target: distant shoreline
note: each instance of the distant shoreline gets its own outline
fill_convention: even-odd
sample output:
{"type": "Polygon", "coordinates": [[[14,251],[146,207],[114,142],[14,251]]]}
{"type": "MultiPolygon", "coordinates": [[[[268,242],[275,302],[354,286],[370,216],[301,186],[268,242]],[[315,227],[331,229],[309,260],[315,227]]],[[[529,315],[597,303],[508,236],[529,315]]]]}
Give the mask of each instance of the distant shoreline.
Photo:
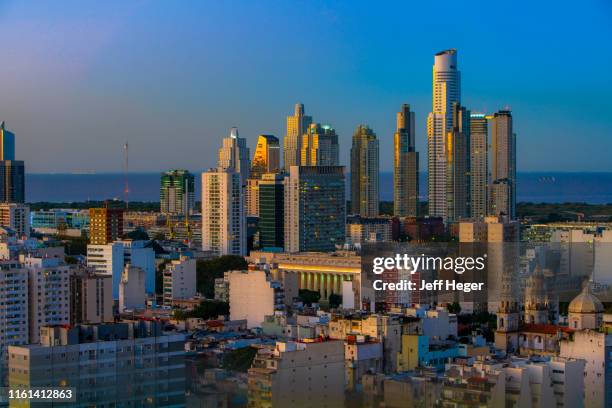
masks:
{"type": "MultiPolygon", "coordinates": [[[[612,172],[560,172],[549,171],[545,172],[517,172],[517,202],[548,203],[560,203],[571,202],[575,203],[604,204],[612,203],[612,172]]],[[[81,202],[90,200],[123,199],[124,195],[125,177],[124,173],[26,173],[26,202],[81,202]]],[[[128,174],[130,192],[128,200],[148,202],[159,201],[159,182],[161,172],[135,172],[128,174]]],[[[380,201],[391,201],[393,197],[393,172],[380,172],[380,201]]],[[[427,173],[419,173],[420,190],[419,196],[422,201],[427,200],[427,173]]],[[[195,187],[196,201],[200,194],[199,173],[194,172],[197,181],[195,187]]],[[[347,174],[347,199],[349,196],[350,174],[347,174]]]]}

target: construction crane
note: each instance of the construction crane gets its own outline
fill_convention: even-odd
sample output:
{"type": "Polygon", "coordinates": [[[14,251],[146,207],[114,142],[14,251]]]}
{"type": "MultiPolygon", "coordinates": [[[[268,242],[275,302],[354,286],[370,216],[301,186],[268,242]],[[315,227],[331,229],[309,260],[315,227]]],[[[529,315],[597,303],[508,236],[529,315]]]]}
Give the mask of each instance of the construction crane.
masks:
{"type": "Polygon", "coordinates": [[[128,143],[127,140],[123,146],[124,154],[124,198],[126,209],[127,211],[129,207],[129,183],[128,179],[129,163],[129,158],[128,143]]]}
{"type": "Polygon", "coordinates": [[[576,216],[577,220],[577,222],[582,222],[585,216],[585,214],[581,212],[566,211],[562,211],[562,213],[571,214],[576,216]]]}

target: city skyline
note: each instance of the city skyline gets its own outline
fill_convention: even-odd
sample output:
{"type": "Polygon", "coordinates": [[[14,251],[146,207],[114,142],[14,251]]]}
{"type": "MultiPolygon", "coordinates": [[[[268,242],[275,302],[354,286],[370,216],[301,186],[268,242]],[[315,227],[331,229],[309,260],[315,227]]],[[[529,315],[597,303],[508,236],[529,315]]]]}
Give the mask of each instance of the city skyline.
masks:
{"type": "MultiPolygon", "coordinates": [[[[309,115],[337,130],[340,141],[340,162],[347,167],[353,129],[361,122],[372,127],[380,138],[381,171],[392,171],[394,115],[401,103],[409,103],[415,112],[417,152],[425,152],[426,117],[431,105],[431,54],[444,49],[457,48],[461,59],[462,102],[470,111],[490,114],[509,105],[522,140],[517,144],[518,170],[612,171],[602,152],[610,148],[610,84],[600,80],[612,66],[610,56],[600,52],[610,31],[610,7],[602,2],[588,4],[573,12],[561,7],[531,6],[531,13],[525,17],[519,10],[503,10],[509,21],[520,16],[522,31],[514,41],[510,30],[488,22],[499,6],[462,10],[454,4],[438,23],[449,28],[438,34],[431,23],[417,18],[407,34],[399,29],[401,11],[425,15],[433,6],[419,5],[373,10],[361,4],[325,6],[317,4],[280,4],[270,9],[246,4],[229,14],[228,6],[200,4],[193,8],[169,7],[156,3],[77,8],[41,6],[24,10],[20,4],[6,3],[0,10],[6,57],[11,61],[0,69],[6,85],[0,110],[9,130],[15,131],[17,156],[29,163],[28,172],[122,172],[122,143],[130,142],[130,171],[161,171],[171,168],[205,169],[214,166],[217,140],[236,125],[253,152],[259,133],[284,138],[285,120],[296,103],[303,102],[309,115]],[[316,33],[292,25],[299,14],[318,18],[324,29],[316,33]],[[576,18],[591,22],[572,34],[560,31],[558,22],[576,18]],[[357,22],[367,16],[375,28],[366,36],[357,22]],[[535,153],[549,145],[557,147],[556,156],[540,157],[535,153]],[[155,31],[167,17],[182,24],[155,31]],[[253,29],[254,22],[271,27],[265,34],[253,29]],[[575,150],[576,135],[590,142],[575,150]],[[107,23],[103,26],[88,23],[101,18],[107,23]],[[324,55],[326,64],[313,63],[324,55]],[[460,23],[450,17],[458,12],[460,23]],[[584,63],[596,57],[598,64],[584,63]],[[556,32],[552,40],[545,33],[556,32]]],[[[422,155],[421,169],[427,168],[426,157],[422,155]]]]}

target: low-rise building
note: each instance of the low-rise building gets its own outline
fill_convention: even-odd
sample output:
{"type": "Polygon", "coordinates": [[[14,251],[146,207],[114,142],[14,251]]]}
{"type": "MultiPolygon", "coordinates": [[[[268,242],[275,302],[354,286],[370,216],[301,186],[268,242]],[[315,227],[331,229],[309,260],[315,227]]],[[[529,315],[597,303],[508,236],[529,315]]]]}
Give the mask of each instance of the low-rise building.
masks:
{"type": "Polygon", "coordinates": [[[376,339],[371,339],[362,335],[349,335],[344,343],[345,355],[345,364],[346,372],[345,376],[347,389],[354,390],[361,381],[362,376],[367,373],[374,374],[383,372],[383,350],[382,343],[376,339]]]}
{"type": "Polygon", "coordinates": [[[119,287],[119,312],[121,313],[127,310],[141,310],[145,308],[146,299],[145,286],[145,273],[141,268],[134,266],[126,265],[123,271],[119,287]]]}
{"type": "Polygon", "coordinates": [[[388,242],[392,241],[392,218],[383,217],[367,218],[356,215],[347,217],[346,232],[346,243],[350,245],[359,245],[370,242],[388,242]]]}
{"type": "Polygon", "coordinates": [[[245,271],[231,271],[228,275],[229,289],[230,319],[235,320],[246,319],[248,328],[256,327],[260,327],[265,320],[265,316],[274,314],[275,311],[284,309],[285,304],[284,293],[281,282],[272,280],[269,274],[264,270],[258,270],[254,269],[245,271]]]}
{"type": "Polygon", "coordinates": [[[165,305],[172,305],[174,300],[184,300],[192,298],[196,295],[196,261],[187,257],[182,256],[179,260],[174,260],[167,264],[163,273],[163,301],[165,305]]]}
{"type": "Polygon", "coordinates": [[[339,407],[344,406],[345,366],[344,343],[340,341],[321,341],[311,343],[279,342],[272,348],[263,348],[259,350],[248,372],[248,407],[339,407]]]}
{"type": "Polygon", "coordinates": [[[445,363],[455,357],[459,356],[459,349],[457,343],[453,342],[430,344],[429,337],[425,335],[409,334],[403,334],[401,342],[401,350],[398,354],[397,359],[397,371],[400,372],[413,370],[419,367],[431,367],[439,370],[443,370],[445,363]]]}
{"type": "Polygon", "coordinates": [[[70,277],[70,325],[85,324],[96,324],[114,321],[113,311],[112,288],[112,277],[107,275],[96,272],[90,269],[80,269],[74,271],[70,277]]]}

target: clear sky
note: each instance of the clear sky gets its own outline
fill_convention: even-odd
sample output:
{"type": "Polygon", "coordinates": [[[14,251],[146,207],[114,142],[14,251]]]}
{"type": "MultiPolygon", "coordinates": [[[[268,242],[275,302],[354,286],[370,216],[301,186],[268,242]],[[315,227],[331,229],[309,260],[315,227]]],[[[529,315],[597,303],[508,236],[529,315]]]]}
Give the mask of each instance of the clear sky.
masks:
{"type": "Polygon", "coordinates": [[[478,3],[427,0],[388,2],[332,1],[208,1],[60,1],[34,2],[0,1],[0,85],[0,117],[17,134],[17,157],[26,161],[28,172],[121,171],[123,141],[130,143],[130,168],[134,171],[160,171],[174,166],[198,171],[215,165],[216,150],[231,126],[237,126],[253,150],[258,133],[271,133],[283,138],[286,117],[300,101],[316,121],[332,125],[340,135],[341,161],[348,165],[351,135],[358,123],[370,124],[381,141],[381,171],[391,170],[395,114],[402,103],[410,103],[417,114],[417,148],[421,153],[421,169],[426,169],[426,117],[431,108],[431,74],[434,52],[449,48],[459,49],[463,104],[472,110],[490,112],[507,105],[513,110],[518,141],[518,171],[612,171],[612,2],[607,0],[561,1],[487,1],[478,3]]]}

